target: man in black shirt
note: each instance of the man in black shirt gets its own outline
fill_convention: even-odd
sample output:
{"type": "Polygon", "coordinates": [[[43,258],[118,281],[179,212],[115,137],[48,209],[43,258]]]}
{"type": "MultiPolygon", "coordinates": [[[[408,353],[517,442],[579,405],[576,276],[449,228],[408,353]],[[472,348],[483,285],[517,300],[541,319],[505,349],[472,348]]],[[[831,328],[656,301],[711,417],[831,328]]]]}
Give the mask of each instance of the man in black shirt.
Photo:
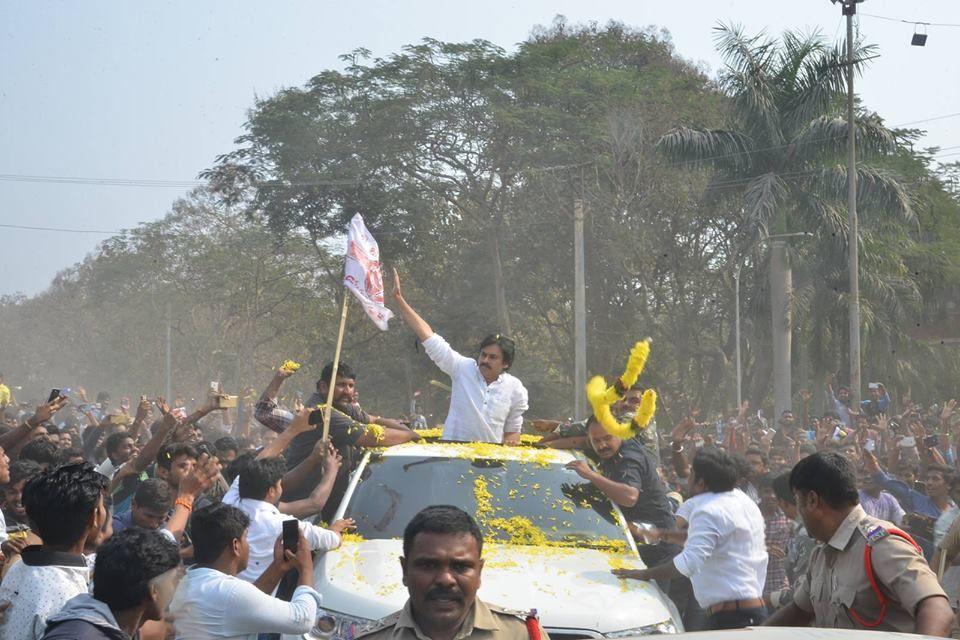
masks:
{"type": "MultiPolygon", "coordinates": [[[[392,446],[420,438],[416,433],[394,420],[369,415],[355,402],[356,374],[351,367],[341,362],[337,368],[329,431],[330,441],[342,456],[342,463],[330,495],[321,513],[323,520],[331,521],[348,486],[350,473],[354,470],[361,457],[361,448],[392,446]]],[[[278,409],[275,398],[283,381],[292,374],[280,368],[257,405],[255,416],[264,426],[279,433],[285,430],[292,419],[292,414],[278,409]]],[[[322,428],[318,424],[316,429],[298,434],[291,442],[285,453],[288,469],[293,469],[310,456],[322,435],[322,428]]],[[[318,464],[297,485],[285,488],[282,501],[289,502],[306,498],[322,479],[323,468],[318,464]]],[[[326,401],[333,374],[333,364],[327,363],[316,386],[316,391],[306,402],[307,407],[321,406],[326,401]]]]}
{"type": "MultiPolygon", "coordinates": [[[[675,519],[664,485],[659,476],[654,455],[636,438],[623,440],[608,433],[592,416],[588,423],[587,434],[590,445],[600,460],[600,472],[594,471],[583,459],[570,462],[567,467],[595,486],[620,508],[628,522],[641,522],[651,524],[657,528],[673,529],[675,519]]],[[[679,552],[679,548],[674,545],[662,543],[657,545],[640,545],[640,556],[648,566],[654,566],[679,552]]]]}

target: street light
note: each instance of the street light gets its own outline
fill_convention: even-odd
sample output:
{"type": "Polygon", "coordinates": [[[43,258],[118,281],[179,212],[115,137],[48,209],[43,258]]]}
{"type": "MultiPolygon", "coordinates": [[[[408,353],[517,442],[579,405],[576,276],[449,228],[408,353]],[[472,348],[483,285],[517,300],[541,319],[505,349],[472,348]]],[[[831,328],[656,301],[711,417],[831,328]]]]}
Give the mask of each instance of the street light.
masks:
{"type": "MultiPolygon", "coordinates": [[[[740,276],[743,263],[743,256],[741,256],[734,275],[735,279],[735,331],[736,347],[735,351],[736,367],[737,407],[739,408],[742,404],[742,371],[741,348],[740,307],[740,276]]],[[[784,234],[767,235],[760,238],[756,244],[764,243],[773,240],[781,240],[793,237],[811,237],[815,234],[808,232],[796,232],[784,234]]]]}

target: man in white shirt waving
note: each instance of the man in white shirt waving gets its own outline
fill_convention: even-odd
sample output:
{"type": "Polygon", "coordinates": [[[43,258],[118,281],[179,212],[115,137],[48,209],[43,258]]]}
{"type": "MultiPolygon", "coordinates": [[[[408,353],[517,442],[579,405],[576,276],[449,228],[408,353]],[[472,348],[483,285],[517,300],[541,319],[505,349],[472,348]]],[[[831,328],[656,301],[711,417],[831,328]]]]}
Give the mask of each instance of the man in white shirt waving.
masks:
{"type": "Polygon", "coordinates": [[[421,342],[432,361],[452,379],[452,389],[450,407],[444,424],[443,439],[448,440],[519,444],[524,411],[528,408],[528,394],[521,381],[507,372],[514,359],[515,346],[511,339],[499,334],[489,335],[481,342],[478,359],[468,358],[458,353],[422,319],[403,297],[398,273],[394,270],[394,299],[404,320],[421,342]]]}
{"type": "Polygon", "coordinates": [[[708,614],[707,629],[731,629],[758,625],[766,618],[767,612],[762,597],[768,561],[764,531],[764,520],[755,502],[735,486],[738,479],[738,466],[727,453],[714,449],[703,449],[696,454],[692,462],[689,486],[690,498],[678,509],[677,521],[688,523],[687,535],[682,552],[670,561],[653,568],[641,570],[613,570],[618,577],[645,580],[666,580],[683,575],[690,578],[697,601],[708,614]]]}

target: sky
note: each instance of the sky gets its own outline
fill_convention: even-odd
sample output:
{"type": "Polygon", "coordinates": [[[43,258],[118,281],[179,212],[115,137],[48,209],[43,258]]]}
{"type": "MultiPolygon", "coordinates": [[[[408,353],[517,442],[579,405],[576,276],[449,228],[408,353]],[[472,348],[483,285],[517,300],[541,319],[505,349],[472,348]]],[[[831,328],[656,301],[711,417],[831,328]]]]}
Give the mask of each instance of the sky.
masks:
{"type": "MultiPolygon", "coordinates": [[[[560,13],[572,23],[617,20],[638,28],[653,25],[669,30],[678,54],[703,66],[712,77],[723,66],[713,47],[712,30],[719,22],[743,24],[747,31],[777,34],[788,28],[820,31],[831,40],[844,35],[839,6],[827,0],[693,0],[677,1],[531,0],[468,2],[369,0],[359,2],[301,1],[186,0],[169,2],[0,0],[0,274],[0,295],[22,292],[31,296],[47,287],[55,275],[93,251],[106,234],[12,228],[7,225],[110,232],[162,217],[218,155],[232,150],[254,100],[303,83],[323,69],[343,68],[338,56],[362,46],[383,57],[427,36],[451,42],[485,38],[509,50],[526,38],[533,26],[548,24],[560,13]],[[116,180],[160,181],[150,186],[120,186],[116,180]],[[111,184],[76,183],[62,178],[109,179],[111,184]]],[[[960,4],[957,0],[869,0],[859,5],[859,27],[866,41],[879,45],[880,58],[873,61],[857,88],[864,102],[893,125],[911,124],[928,132],[921,145],[943,147],[944,162],[960,159],[960,119],[960,4]],[[929,40],[924,48],[909,45],[916,26],[897,21],[956,24],[926,27],[929,40]]]]}

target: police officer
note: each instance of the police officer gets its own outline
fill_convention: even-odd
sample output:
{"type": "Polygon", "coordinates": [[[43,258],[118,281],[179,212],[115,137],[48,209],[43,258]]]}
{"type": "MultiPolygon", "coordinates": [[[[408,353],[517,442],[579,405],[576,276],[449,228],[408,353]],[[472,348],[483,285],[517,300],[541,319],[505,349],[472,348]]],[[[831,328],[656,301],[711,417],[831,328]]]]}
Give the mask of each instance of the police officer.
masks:
{"type": "Polygon", "coordinates": [[[860,506],[853,465],[838,453],[822,452],[800,460],[791,472],[790,486],[796,498],[798,510],[807,530],[819,543],[812,552],[808,569],[797,585],[792,602],[775,613],[764,624],[773,626],[805,626],[811,623],[816,627],[892,631],[949,637],[954,617],[943,590],[915,544],[891,524],[867,515],[860,506]]]}
{"type": "Polygon", "coordinates": [[[455,506],[431,506],[420,511],[407,525],[404,532],[402,566],[404,583],[410,596],[402,610],[382,620],[380,626],[365,634],[357,636],[357,640],[463,640],[467,638],[489,640],[550,640],[534,617],[520,612],[511,612],[482,602],[475,596],[481,582],[482,560],[482,534],[471,516],[455,506]]]}

